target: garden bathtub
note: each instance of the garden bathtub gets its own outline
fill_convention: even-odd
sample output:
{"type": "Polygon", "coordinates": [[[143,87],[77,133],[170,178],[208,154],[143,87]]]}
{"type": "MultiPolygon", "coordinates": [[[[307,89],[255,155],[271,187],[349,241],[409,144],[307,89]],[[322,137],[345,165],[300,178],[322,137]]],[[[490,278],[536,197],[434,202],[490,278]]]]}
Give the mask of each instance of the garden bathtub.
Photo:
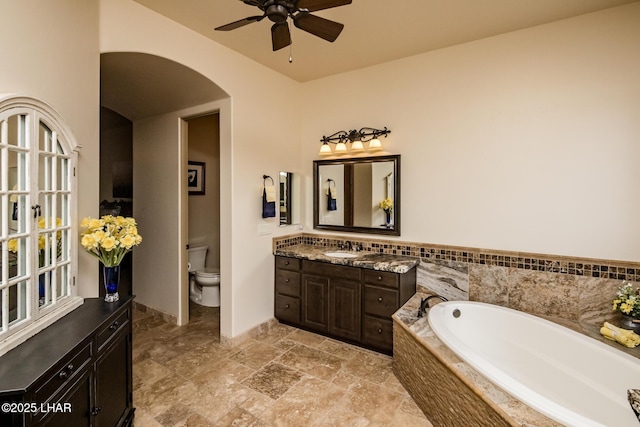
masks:
{"type": "Polygon", "coordinates": [[[640,389],[640,360],[586,336],[541,318],[511,309],[484,303],[463,301],[452,301],[437,304],[429,310],[428,319],[430,327],[441,340],[462,359],[498,386],[537,411],[567,426],[595,426],[638,427],[638,422],[627,400],[627,389],[640,389]]]}

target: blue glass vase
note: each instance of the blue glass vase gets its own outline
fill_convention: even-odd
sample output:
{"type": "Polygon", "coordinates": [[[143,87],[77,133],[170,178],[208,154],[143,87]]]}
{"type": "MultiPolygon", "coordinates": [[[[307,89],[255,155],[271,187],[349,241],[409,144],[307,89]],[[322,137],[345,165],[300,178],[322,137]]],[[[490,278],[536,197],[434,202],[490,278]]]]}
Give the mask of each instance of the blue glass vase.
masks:
{"type": "Polygon", "coordinates": [[[118,288],[120,279],[120,265],[111,267],[103,266],[103,278],[105,289],[105,302],[115,302],[119,300],[118,288]]]}
{"type": "MultiPolygon", "coordinates": [[[[40,273],[38,282],[39,294],[39,306],[40,306],[44,305],[45,289],[46,283],[46,279],[45,274],[41,274],[40,273]]],[[[50,271],[48,274],[51,275],[50,271]]]]}

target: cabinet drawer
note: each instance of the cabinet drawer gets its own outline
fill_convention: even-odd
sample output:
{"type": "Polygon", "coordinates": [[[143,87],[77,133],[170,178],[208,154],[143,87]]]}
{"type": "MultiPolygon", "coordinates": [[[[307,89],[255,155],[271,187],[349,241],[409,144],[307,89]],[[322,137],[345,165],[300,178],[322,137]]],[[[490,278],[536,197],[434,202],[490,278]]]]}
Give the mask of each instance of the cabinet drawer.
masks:
{"type": "Polygon", "coordinates": [[[300,323],[300,299],[278,294],[277,293],[275,301],[275,317],[283,321],[294,323],[300,323]]]}
{"type": "Polygon", "coordinates": [[[103,347],[111,338],[113,336],[123,329],[129,325],[130,319],[130,311],[127,309],[117,317],[114,321],[110,322],[99,331],[97,335],[97,342],[98,350],[101,350],[103,347]]]}
{"type": "Polygon", "coordinates": [[[304,273],[309,273],[320,276],[329,277],[335,277],[347,280],[352,280],[359,281],[360,279],[361,269],[356,267],[338,265],[322,262],[317,262],[304,260],[302,266],[304,273]]]}
{"type": "Polygon", "coordinates": [[[366,283],[375,284],[391,287],[397,288],[397,273],[379,271],[366,269],[364,271],[364,280],[366,283]]]}
{"type": "Polygon", "coordinates": [[[364,309],[365,313],[389,318],[398,308],[398,291],[396,290],[368,285],[364,285],[364,309]]]}
{"type": "Polygon", "coordinates": [[[275,265],[277,269],[282,269],[294,271],[300,271],[300,259],[294,258],[285,257],[277,256],[276,259],[276,265],[275,265]]]}
{"type": "Polygon", "coordinates": [[[35,395],[35,401],[42,403],[48,402],[58,390],[62,388],[75,374],[83,369],[89,362],[92,356],[92,344],[90,341],[78,351],[68,355],[65,360],[58,364],[56,369],[49,377],[41,387],[36,390],[35,395]]]}
{"type": "Polygon", "coordinates": [[[393,341],[393,325],[391,320],[385,320],[364,315],[365,320],[363,330],[363,341],[366,343],[381,349],[391,350],[393,341]]]}
{"type": "Polygon", "coordinates": [[[276,269],[276,280],[275,287],[276,293],[289,295],[297,297],[301,296],[300,295],[300,273],[298,272],[280,269],[276,269]]]}

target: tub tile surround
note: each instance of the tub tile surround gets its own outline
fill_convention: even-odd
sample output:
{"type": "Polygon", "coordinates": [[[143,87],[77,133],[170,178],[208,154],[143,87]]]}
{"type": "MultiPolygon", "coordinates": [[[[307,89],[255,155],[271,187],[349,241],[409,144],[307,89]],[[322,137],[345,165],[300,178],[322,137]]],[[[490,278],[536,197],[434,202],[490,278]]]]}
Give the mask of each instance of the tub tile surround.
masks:
{"type": "Polygon", "coordinates": [[[291,246],[307,245],[318,248],[319,252],[334,250],[347,241],[362,246],[363,252],[383,254],[409,256],[420,260],[417,270],[417,285],[453,300],[471,300],[491,303],[515,309],[536,315],[549,317],[560,322],[567,321],[571,326],[575,323],[600,327],[603,321],[617,322],[620,317],[611,311],[611,302],[622,280],[640,281],[640,263],[579,258],[518,252],[501,251],[379,239],[361,238],[357,236],[340,236],[306,233],[299,233],[273,238],[273,253],[286,253],[291,246]]]}
{"type": "MultiPolygon", "coordinates": [[[[478,425],[483,427],[489,419],[492,425],[529,426],[557,426],[561,425],[519,401],[492,383],[461,359],[438,338],[430,327],[426,317],[418,318],[417,313],[421,298],[431,295],[431,291],[425,288],[418,288],[417,293],[399,310],[393,315],[394,327],[394,373],[432,423],[436,426],[478,425]],[[428,384],[437,384],[436,388],[430,388],[428,384]],[[500,421],[495,420],[495,416],[499,417],[500,421]]],[[[616,349],[621,350],[640,359],[640,347],[633,349],[626,348],[602,337],[597,326],[580,325],[571,321],[544,316],[548,319],[585,334],[616,349]]]]}
{"type": "Polygon", "coordinates": [[[421,299],[431,293],[422,287],[393,317],[394,323],[394,373],[434,426],[456,426],[460,425],[477,426],[521,426],[556,427],[561,425],[527,406],[490,382],[481,374],[461,359],[443,343],[437,337],[430,327],[426,317],[418,318],[417,312],[421,299]]]}

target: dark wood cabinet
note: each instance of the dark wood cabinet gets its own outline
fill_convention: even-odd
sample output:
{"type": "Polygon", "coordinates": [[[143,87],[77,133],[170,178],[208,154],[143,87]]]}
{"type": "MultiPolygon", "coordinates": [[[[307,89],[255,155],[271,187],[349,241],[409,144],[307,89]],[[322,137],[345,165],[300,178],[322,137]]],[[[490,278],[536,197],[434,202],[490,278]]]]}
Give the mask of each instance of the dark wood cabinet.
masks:
{"type": "Polygon", "coordinates": [[[331,335],[351,340],[359,341],[361,336],[361,286],[359,282],[351,280],[335,279],[330,279],[329,288],[329,313],[328,317],[329,325],[328,331],[331,335]]]}
{"type": "Polygon", "coordinates": [[[301,324],[306,327],[315,331],[324,332],[328,331],[328,295],[329,279],[327,278],[314,275],[308,275],[304,274],[302,278],[301,313],[302,317],[301,324]]]}
{"type": "Polygon", "coordinates": [[[23,426],[89,426],[102,427],[127,426],[132,424],[134,409],[132,403],[132,334],[131,304],[132,296],[115,303],[106,303],[99,298],[86,299],[83,305],[0,358],[0,402],[13,404],[13,410],[0,412],[0,425],[23,426]]]}
{"type": "Polygon", "coordinates": [[[392,324],[391,315],[415,293],[416,285],[416,267],[403,274],[366,269],[323,262],[275,256],[275,317],[281,322],[386,353],[392,353],[392,324]]]}

